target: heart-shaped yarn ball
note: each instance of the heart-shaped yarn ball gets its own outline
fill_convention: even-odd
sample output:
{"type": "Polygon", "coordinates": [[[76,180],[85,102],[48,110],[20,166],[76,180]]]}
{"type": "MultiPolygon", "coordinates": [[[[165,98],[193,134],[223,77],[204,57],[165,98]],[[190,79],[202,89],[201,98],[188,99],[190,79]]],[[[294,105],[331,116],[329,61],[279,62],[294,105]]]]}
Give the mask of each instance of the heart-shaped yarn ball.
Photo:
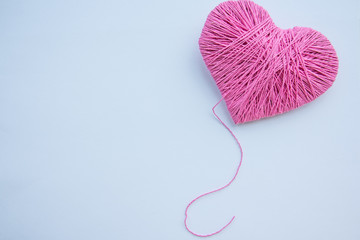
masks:
{"type": "Polygon", "coordinates": [[[233,121],[237,124],[272,116],[286,112],[312,101],[326,91],[334,82],[338,69],[338,59],[335,51],[329,40],[322,34],[310,28],[300,27],[285,30],[277,27],[273,22],[267,11],[260,6],[248,0],[226,1],[219,5],[209,14],[199,40],[201,54],[225,101],[233,121]]]}

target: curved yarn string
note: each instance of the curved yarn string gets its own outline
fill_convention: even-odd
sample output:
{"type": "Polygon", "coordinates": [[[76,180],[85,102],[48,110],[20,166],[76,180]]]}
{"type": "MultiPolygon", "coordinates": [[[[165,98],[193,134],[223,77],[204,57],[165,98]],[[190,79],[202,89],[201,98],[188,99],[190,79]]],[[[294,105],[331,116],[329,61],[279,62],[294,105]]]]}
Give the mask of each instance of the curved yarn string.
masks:
{"type": "Polygon", "coordinates": [[[227,125],[223,122],[217,114],[216,115],[215,109],[218,105],[224,98],[224,96],[212,109],[213,113],[215,116],[221,123],[231,134],[236,141],[240,149],[241,155],[241,157],[235,173],[232,179],[225,185],[224,186],[206,193],[202,194],[191,201],[187,206],[185,212],[185,218],[184,223],[187,230],[194,235],[200,237],[206,237],[214,235],[220,232],[226,228],[227,226],[231,224],[235,217],[234,215],[229,222],[227,224],[217,231],[210,234],[198,234],[190,230],[187,224],[188,212],[189,207],[196,201],[200,198],[210,194],[221,190],[227,187],[234,181],[237,176],[242,163],[243,155],[243,153],[241,145],[237,138],[227,125]]]}

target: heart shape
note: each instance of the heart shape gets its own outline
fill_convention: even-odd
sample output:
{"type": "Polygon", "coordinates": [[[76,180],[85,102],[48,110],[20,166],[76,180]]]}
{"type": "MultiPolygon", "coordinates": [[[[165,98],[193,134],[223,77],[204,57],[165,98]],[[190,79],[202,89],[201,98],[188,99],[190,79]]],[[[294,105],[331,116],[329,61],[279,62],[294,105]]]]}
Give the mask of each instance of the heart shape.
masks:
{"type": "Polygon", "coordinates": [[[235,124],[251,121],[287,112],[314,100],[326,91],[333,83],[336,77],[338,69],[338,59],[335,51],[329,40],[322,34],[310,28],[298,27],[284,30],[277,27],[273,22],[267,11],[260,6],[248,0],[226,1],[219,5],[209,14],[199,40],[201,54],[225,101],[230,114],[235,124]]]}

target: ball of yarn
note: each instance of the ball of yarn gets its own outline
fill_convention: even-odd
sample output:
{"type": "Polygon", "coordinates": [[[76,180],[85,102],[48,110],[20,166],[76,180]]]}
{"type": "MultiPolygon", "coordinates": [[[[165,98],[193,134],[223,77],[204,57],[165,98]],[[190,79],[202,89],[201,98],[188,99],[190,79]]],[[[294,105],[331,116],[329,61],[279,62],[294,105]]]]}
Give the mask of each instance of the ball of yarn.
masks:
{"type": "Polygon", "coordinates": [[[260,6],[248,0],[222,2],[209,14],[199,40],[201,54],[225,101],[230,114],[235,123],[242,123],[280,114],[296,108],[313,100],[325,92],[334,82],[338,69],[338,60],[335,50],[327,38],[320,33],[310,28],[300,27],[295,27],[291,29],[280,29],[274,24],[267,11],[260,6]]]}

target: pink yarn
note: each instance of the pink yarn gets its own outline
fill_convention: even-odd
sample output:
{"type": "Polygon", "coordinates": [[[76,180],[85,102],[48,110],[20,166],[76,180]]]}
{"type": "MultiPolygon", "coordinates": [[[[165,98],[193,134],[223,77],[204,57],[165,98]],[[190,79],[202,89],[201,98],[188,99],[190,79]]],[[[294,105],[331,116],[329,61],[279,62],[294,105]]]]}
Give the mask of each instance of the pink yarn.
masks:
{"type": "Polygon", "coordinates": [[[219,230],[213,233],[209,234],[198,234],[190,230],[187,224],[188,213],[187,213],[190,206],[197,200],[202,197],[207,195],[221,190],[227,187],[234,181],[237,176],[241,166],[243,157],[243,153],[241,145],[237,138],[227,125],[222,121],[216,113],[215,110],[216,106],[224,99],[222,98],[212,109],[214,115],[231,134],[237,143],[240,149],[241,155],[241,157],[238,166],[234,175],[232,179],[225,185],[224,186],[209,192],[203,194],[197,197],[190,202],[187,206],[185,212],[185,218],[184,223],[187,230],[191,233],[196,236],[202,237],[206,237],[214,235],[220,232],[224,229],[229,225],[231,224],[235,217],[234,215],[229,222],[223,227],[219,230]]]}
{"type": "Polygon", "coordinates": [[[284,30],[279,28],[274,24],[267,11],[251,1],[243,0],[224,2],[217,6],[208,16],[199,41],[200,50],[204,60],[221,93],[224,98],[233,121],[237,124],[272,116],[283,113],[296,108],[315,99],[327,90],[334,82],[338,69],[338,60],[335,50],[327,38],[320,33],[310,28],[297,27],[284,30]]]}
{"type": "Polygon", "coordinates": [[[214,108],[224,99],[230,114],[235,124],[242,123],[276,115],[289,111],[314,100],[326,91],[334,82],[338,69],[338,60],[335,50],[327,38],[320,33],[310,28],[298,27],[284,30],[279,28],[274,24],[267,11],[260,6],[248,0],[222,2],[209,14],[199,40],[200,50],[204,60],[222,95],[222,99],[213,107],[213,112],[217,119],[225,126],[235,139],[241,151],[241,158],[234,176],[225,186],[203,194],[191,201],[185,209],[185,226],[188,231],[196,236],[203,237],[211,236],[220,232],[224,229],[233,221],[234,217],[221,229],[211,234],[198,234],[190,230],[187,224],[188,212],[189,207],[198,199],[209,194],[222,190],[231,184],[235,179],[239,171],[242,162],[243,154],[240,143],[233,133],[216,114],[214,108]]]}

